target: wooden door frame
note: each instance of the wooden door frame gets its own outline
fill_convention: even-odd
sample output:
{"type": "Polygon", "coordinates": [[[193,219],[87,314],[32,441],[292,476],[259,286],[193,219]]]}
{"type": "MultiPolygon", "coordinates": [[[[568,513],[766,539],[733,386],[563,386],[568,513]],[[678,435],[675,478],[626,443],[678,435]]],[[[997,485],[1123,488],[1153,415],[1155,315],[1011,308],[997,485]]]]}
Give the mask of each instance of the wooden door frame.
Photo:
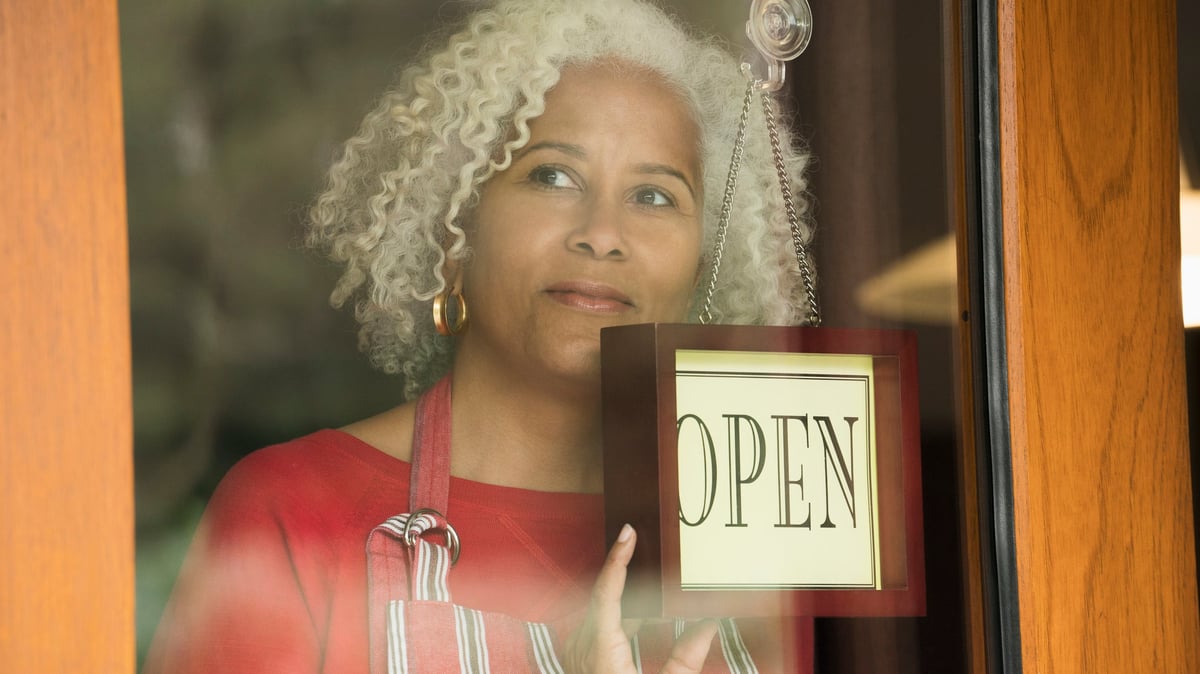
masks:
{"type": "Polygon", "coordinates": [[[1175,5],[1173,0],[991,0],[979,10],[994,12],[995,125],[982,124],[982,155],[998,152],[981,172],[985,205],[999,209],[1000,219],[983,210],[983,248],[997,263],[981,314],[997,316],[987,362],[1006,373],[1006,386],[989,390],[991,464],[996,505],[995,572],[1001,584],[999,641],[992,645],[1003,672],[1198,671],[1198,617],[1188,449],[1180,278],[1175,5]]]}
{"type": "Polygon", "coordinates": [[[5,224],[0,225],[0,368],[5,383],[0,387],[0,672],[131,672],[134,667],[134,528],[127,243],[120,77],[116,2],[101,0],[0,0],[0,184],[4,185],[5,224]]]}

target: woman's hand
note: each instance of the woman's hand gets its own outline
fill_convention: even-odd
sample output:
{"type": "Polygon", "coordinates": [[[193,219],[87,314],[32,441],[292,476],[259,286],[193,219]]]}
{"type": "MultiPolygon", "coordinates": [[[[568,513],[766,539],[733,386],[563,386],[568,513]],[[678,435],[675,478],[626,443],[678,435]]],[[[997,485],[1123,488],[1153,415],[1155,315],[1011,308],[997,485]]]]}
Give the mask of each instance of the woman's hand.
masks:
{"type": "MultiPolygon", "coordinates": [[[[621,599],[625,584],[627,565],[632,556],[636,541],[636,534],[628,523],[622,529],[597,577],[587,615],[583,623],[569,638],[566,646],[565,663],[568,672],[572,674],[623,674],[637,672],[629,639],[641,625],[641,620],[621,620],[621,599]]],[[[717,628],[715,621],[702,621],[686,629],[676,642],[662,671],[665,674],[689,674],[701,671],[717,628]]]]}

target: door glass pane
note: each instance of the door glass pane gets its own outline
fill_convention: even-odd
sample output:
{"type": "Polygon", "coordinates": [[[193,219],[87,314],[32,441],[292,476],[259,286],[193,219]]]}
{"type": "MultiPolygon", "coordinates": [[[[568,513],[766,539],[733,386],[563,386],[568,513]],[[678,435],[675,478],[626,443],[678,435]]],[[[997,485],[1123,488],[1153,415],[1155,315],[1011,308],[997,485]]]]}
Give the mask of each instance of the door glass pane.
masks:
{"type": "MultiPolygon", "coordinates": [[[[378,414],[404,401],[404,378],[376,372],[357,348],[354,312],[330,310],[328,297],[341,271],[302,246],[305,219],[331,162],[378,96],[435,30],[458,23],[474,2],[347,2],[165,3],[125,0],[120,4],[126,128],[134,346],[138,561],[138,652],[143,658],[208,498],[221,478],[237,461],[256,449],[378,414]]],[[[967,545],[964,526],[977,516],[976,503],[963,501],[973,464],[965,465],[961,342],[964,317],[957,298],[956,231],[963,216],[956,119],[947,102],[958,82],[950,11],[941,0],[814,3],[814,34],[809,49],[789,66],[780,101],[784,119],[813,157],[806,174],[824,326],[914,329],[919,351],[923,499],[928,616],[919,618],[819,618],[813,631],[818,672],[966,672],[982,618],[970,608],[971,568],[977,568],[978,552],[967,545]]],[[[742,46],[745,2],[695,3],[678,0],[667,7],[689,26],[742,46]]]]}

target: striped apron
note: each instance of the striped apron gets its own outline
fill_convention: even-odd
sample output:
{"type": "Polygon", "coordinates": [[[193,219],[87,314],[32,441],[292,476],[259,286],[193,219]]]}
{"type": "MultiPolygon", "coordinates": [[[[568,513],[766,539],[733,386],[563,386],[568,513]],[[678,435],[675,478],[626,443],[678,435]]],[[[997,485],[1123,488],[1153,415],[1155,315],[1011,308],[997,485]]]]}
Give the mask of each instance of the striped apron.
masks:
{"type": "MultiPolygon", "coordinates": [[[[453,604],[446,580],[460,549],[456,532],[445,518],[449,487],[450,376],[446,377],[421,397],[417,403],[410,485],[410,512],[393,516],[372,530],[367,541],[370,669],[372,674],[526,672],[564,674],[559,660],[562,632],[545,623],[525,622],[507,615],[481,611],[453,604]]],[[[658,672],[686,623],[682,620],[646,626],[630,640],[638,671],[658,672]]],[[[732,619],[722,619],[719,631],[721,657],[710,655],[703,672],[757,672],[732,619]]]]}

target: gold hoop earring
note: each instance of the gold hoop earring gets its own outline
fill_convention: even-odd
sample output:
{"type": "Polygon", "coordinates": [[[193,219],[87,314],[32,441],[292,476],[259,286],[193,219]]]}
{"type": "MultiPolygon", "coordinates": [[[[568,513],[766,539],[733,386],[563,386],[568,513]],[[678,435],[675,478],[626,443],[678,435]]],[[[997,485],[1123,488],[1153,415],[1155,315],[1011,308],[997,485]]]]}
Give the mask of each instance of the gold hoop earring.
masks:
{"type": "Polygon", "coordinates": [[[433,320],[438,333],[444,336],[452,336],[460,334],[467,329],[469,318],[466,300],[462,293],[448,290],[434,296],[432,306],[433,320]],[[449,297],[454,297],[457,305],[456,320],[451,321],[448,310],[449,297]]]}

